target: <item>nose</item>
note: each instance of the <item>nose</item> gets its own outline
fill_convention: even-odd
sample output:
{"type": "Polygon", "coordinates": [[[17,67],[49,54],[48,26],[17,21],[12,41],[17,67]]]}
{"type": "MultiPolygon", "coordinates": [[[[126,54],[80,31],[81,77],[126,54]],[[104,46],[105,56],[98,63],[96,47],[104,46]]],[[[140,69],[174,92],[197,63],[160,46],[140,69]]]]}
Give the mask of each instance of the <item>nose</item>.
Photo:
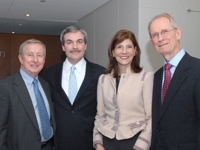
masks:
{"type": "Polygon", "coordinates": [[[123,47],[122,50],[123,53],[126,53],[127,52],[127,48],[125,47],[123,47]]]}
{"type": "Polygon", "coordinates": [[[77,43],[75,41],[73,44],[73,48],[76,49],[77,47],[77,43]]]}
{"type": "Polygon", "coordinates": [[[163,37],[161,33],[159,33],[158,37],[158,41],[162,41],[163,39],[163,37]]]}
{"type": "Polygon", "coordinates": [[[37,62],[38,60],[38,59],[37,55],[34,55],[33,58],[34,62],[37,62]]]}

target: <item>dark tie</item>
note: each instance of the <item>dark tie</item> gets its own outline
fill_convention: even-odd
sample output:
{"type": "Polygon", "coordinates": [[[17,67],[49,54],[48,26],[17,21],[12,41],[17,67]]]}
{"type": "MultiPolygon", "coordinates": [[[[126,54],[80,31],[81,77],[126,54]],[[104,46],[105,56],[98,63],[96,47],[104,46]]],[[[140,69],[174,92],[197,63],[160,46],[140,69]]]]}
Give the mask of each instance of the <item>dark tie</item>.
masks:
{"type": "Polygon", "coordinates": [[[39,114],[41,124],[41,128],[42,136],[46,139],[44,140],[48,140],[52,134],[53,131],[52,130],[50,122],[47,111],[44,101],[44,100],[39,90],[38,85],[38,80],[36,79],[34,79],[33,83],[34,91],[37,103],[37,106],[39,114]]]}
{"type": "Polygon", "coordinates": [[[70,101],[72,105],[74,101],[77,94],[77,84],[76,77],[74,72],[76,68],[74,67],[76,66],[72,66],[71,68],[71,72],[69,78],[69,83],[68,92],[69,96],[68,94],[69,98],[69,99],[70,101]]]}
{"type": "Polygon", "coordinates": [[[171,64],[167,63],[166,65],[165,63],[164,69],[165,67],[164,81],[162,92],[162,104],[164,101],[164,99],[169,86],[171,79],[171,75],[170,68],[173,66],[171,64]]]}

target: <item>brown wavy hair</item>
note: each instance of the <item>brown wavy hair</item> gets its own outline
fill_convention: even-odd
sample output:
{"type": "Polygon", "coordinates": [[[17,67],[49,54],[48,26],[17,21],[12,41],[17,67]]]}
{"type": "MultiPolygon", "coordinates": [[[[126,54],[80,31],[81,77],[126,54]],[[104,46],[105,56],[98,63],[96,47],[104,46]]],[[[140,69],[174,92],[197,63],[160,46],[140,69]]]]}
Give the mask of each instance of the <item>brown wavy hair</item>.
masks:
{"type": "Polygon", "coordinates": [[[119,70],[118,63],[115,57],[113,57],[113,55],[112,51],[115,49],[116,45],[122,42],[127,39],[129,39],[131,40],[133,44],[136,49],[135,55],[131,63],[131,68],[132,72],[138,73],[142,71],[142,68],[140,66],[140,57],[141,51],[138,43],[135,36],[132,32],[128,30],[122,29],[117,32],[112,39],[108,48],[109,65],[108,66],[106,70],[106,74],[112,73],[111,72],[113,69],[114,71],[113,77],[116,78],[119,76],[119,70]]]}

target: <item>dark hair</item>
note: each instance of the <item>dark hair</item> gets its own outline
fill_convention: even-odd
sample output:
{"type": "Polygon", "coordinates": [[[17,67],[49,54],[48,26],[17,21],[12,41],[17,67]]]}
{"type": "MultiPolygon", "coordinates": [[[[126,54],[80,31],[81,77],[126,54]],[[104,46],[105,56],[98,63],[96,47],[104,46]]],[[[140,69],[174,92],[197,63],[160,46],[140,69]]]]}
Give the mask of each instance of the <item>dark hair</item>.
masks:
{"type": "Polygon", "coordinates": [[[73,33],[80,31],[84,36],[84,41],[86,45],[88,40],[87,38],[87,34],[85,30],[80,27],[76,25],[72,25],[70,26],[69,26],[62,31],[60,35],[60,40],[63,46],[65,42],[64,39],[65,34],[72,32],[75,32],[73,33]]]}
{"type": "Polygon", "coordinates": [[[107,74],[111,73],[112,70],[114,70],[114,72],[113,77],[116,78],[118,77],[119,73],[118,63],[115,57],[113,57],[112,51],[115,49],[116,45],[122,42],[127,39],[129,39],[131,40],[133,44],[136,49],[135,55],[131,63],[131,70],[136,73],[138,73],[142,71],[142,68],[140,66],[140,57],[141,51],[138,43],[135,36],[131,31],[123,29],[124,30],[119,30],[114,36],[112,39],[108,48],[108,50],[109,64],[107,68],[106,73],[107,74]]]}

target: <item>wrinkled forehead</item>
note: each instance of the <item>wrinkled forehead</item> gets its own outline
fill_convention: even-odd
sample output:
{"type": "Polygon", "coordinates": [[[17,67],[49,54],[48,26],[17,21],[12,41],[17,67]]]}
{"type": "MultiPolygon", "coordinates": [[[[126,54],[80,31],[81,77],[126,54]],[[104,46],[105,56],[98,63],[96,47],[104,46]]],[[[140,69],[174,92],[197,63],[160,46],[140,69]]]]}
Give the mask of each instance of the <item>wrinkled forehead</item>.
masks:
{"type": "Polygon", "coordinates": [[[162,30],[168,29],[172,27],[170,20],[166,17],[158,17],[160,18],[155,18],[157,19],[153,20],[150,26],[150,31],[151,33],[163,31],[162,30]]]}
{"type": "Polygon", "coordinates": [[[64,39],[65,41],[69,40],[73,41],[84,40],[84,35],[79,31],[75,32],[69,32],[64,35],[64,39]]]}

